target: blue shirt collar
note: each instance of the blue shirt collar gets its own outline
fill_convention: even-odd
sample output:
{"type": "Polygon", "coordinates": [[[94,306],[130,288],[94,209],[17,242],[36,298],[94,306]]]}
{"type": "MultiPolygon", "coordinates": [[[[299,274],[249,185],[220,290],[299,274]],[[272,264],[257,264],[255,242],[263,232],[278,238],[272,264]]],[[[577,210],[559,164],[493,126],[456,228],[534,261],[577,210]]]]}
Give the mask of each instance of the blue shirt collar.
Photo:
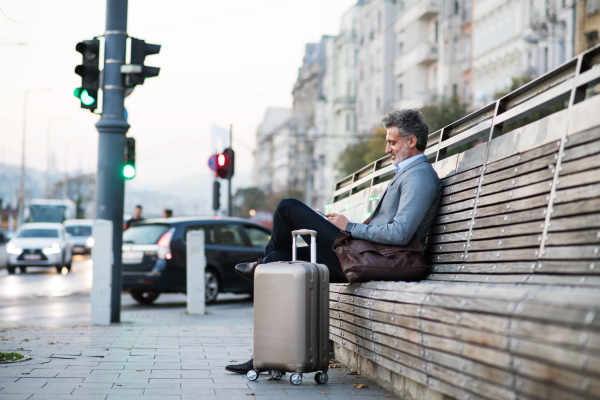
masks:
{"type": "Polygon", "coordinates": [[[396,174],[397,174],[404,169],[411,163],[415,161],[420,157],[426,158],[425,154],[420,154],[415,156],[414,156],[407,159],[399,163],[395,168],[396,174]]]}

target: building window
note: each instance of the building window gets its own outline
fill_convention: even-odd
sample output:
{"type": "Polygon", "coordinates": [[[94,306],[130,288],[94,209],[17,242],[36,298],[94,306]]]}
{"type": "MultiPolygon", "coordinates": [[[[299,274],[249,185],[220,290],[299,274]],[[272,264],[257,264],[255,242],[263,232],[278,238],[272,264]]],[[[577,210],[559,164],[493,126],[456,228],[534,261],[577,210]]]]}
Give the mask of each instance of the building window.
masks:
{"type": "Polygon", "coordinates": [[[377,24],[377,29],[378,33],[381,33],[382,27],[382,16],[381,11],[378,11],[377,24]]]}
{"type": "Polygon", "coordinates": [[[590,15],[594,14],[598,12],[600,7],[600,0],[587,0],[587,14],[590,15]]]}
{"type": "Polygon", "coordinates": [[[457,98],[458,96],[458,86],[457,84],[453,84],[452,89],[452,96],[453,98],[457,98]]]}
{"type": "Polygon", "coordinates": [[[351,97],[352,94],[352,90],[351,81],[347,81],[347,88],[346,95],[349,97],[351,97]]]}
{"type": "Polygon", "coordinates": [[[434,33],[434,37],[435,43],[438,43],[439,31],[439,23],[437,19],[435,22],[434,33]]]}
{"type": "Polygon", "coordinates": [[[463,101],[468,104],[470,101],[470,92],[469,81],[465,81],[464,86],[464,94],[463,101]]]}
{"type": "Polygon", "coordinates": [[[548,47],[545,47],[544,50],[544,55],[543,68],[543,72],[541,73],[545,74],[548,70],[549,65],[548,64],[549,61],[548,56],[548,47]]]}
{"type": "Polygon", "coordinates": [[[403,46],[404,48],[403,44],[404,46],[403,42],[399,42],[399,48],[398,46],[399,55],[402,55],[403,53],[403,46]]]}
{"type": "Polygon", "coordinates": [[[351,129],[351,116],[348,114],[346,114],[346,131],[350,131],[351,129]]]}
{"type": "Polygon", "coordinates": [[[459,0],[455,0],[454,3],[454,15],[459,15],[460,11],[460,2],[459,0]]]}
{"type": "Polygon", "coordinates": [[[398,87],[398,99],[402,99],[403,97],[403,84],[399,84],[398,87]]]}
{"type": "Polygon", "coordinates": [[[458,57],[457,58],[458,48],[458,39],[454,39],[452,43],[451,56],[452,62],[456,62],[458,57]]]}

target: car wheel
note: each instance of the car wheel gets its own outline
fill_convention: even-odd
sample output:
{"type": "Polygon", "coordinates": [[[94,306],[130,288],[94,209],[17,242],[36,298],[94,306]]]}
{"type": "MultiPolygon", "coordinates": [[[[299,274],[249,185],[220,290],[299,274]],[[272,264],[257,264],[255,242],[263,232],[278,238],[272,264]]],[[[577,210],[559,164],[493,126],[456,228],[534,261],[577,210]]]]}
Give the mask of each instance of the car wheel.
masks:
{"type": "Polygon", "coordinates": [[[151,291],[144,291],[132,290],[131,295],[138,303],[143,304],[150,304],[156,300],[159,296],[160,294],[159,292],[151,291]]]}
{"type": "Polygon", "coordinates": [[[58,274],[61,274],[62,272],[62,270],[63,266],[61,265],[56,265],[55,267],[58,274]]]}
{"type": "Polygon", "coordinates": [[[20,273],[26,273],[26,271],[27,267],[25,266],[21,266],[19,267],[20,273]]]}
{"type": "Polygon", "coordinates": [[[205,303],[208,304],[213,303],[216,299],[220,290],[220,284],[218,276],[215,270],[208,268],[205,272],[205,303]]]}
{"type": "Polygon", "coordinates": [[[68,269],[66,270],[70,272],[72,267],[72,257],[66,265],[65,263],[65,267],[68,269]]]}
{"type": "Polygon", "coordinates": [[[10,265],[6,265],[8,266],[6,267],[8,272],[8,274],[15,274],[15,268],[16,270],[15,266],[10,265]]]}

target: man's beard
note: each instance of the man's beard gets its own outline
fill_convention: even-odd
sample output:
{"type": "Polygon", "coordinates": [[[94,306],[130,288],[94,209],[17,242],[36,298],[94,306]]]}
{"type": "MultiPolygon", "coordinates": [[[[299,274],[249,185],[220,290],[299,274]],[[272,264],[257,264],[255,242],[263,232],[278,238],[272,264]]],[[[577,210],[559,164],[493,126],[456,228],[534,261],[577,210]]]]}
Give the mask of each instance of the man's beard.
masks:
{"type": "Polygon", "coordinates": [[[409,158],[409,150],[407,147],[403,147],[398,153],[394,152],[392,152],[396,157],[396,159],[392,161],[393,166],[395,167],[400,163],[405,160],[409,158]]]}

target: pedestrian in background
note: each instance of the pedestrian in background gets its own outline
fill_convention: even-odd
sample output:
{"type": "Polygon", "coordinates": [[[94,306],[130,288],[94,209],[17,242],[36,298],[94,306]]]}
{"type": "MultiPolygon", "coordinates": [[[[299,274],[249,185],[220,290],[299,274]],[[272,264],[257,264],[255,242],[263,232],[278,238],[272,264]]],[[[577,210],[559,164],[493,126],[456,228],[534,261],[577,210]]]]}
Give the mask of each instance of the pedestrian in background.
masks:
{"type": "Polygon", "coordinates": [[[162,218],[171,218],[173,216],[173,212],[172,209],[164,209],[162,214],[162,218]]]}
{"type": "Polygon", "coordinates": [[[142,206],[140,205],[136,205],[134,210],[133,217],[127,221],[126,222],[124,227],[124,231],[131,227],[131,225],[135,222],[143,220],[142,213],[142,206]]]}

